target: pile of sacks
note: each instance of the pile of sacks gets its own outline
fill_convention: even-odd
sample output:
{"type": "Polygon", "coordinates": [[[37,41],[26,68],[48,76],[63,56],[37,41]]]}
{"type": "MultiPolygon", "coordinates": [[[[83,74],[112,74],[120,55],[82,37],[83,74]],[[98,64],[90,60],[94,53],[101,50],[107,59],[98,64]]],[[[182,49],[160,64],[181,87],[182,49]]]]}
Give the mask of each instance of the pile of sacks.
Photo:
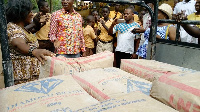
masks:
{"type": "Polygon", "coordinates": [[[7,88],[0,90],[0,100],[1,98],[0,107],[0,111],[3,112],[73,112],[98,112],[102,111],[109,112],[124,112],[128,111],[133,112],[178,112],[170,107],[165,105],[154,99],[148,96],[151,86],[151,82],[145,80],[138,77],[134,76],[119,69],[115,68],[102,68],[98,69],[89,70],[82,73],[76,73],[73,75],[68,75],[70,74],[56,76],[45,78],[39,80],[17,85],[7,88]]]}
{"type": "Polygon", "coordinates": [[[152,86],[150,94],[150,96],[160,101],[165,104],[170,106],[181,112],[199,112],[200,110],[200,72],[198,71],[193,70],[168,64],[160,62],[153,60],[133,60],[123,59],[121,63],[121,69],[139,77],[143,78],[152,82],[152,86]]]}
{"type": "Polygon", "coordinates": [[[87,57],[76,58],[52,57],[48,57],[47,63],[41,67],[40,80],[18,85],[0,90],[0,98],[2,102],[0,104],[0,112],[11,112],[16,111],[16,112],[39,111],[57,112],[62,111],[73,111],[80,112],[87,111],[97,112],[101,111],[112,112],[120,111],[159,112],[174,112],[178,111],[183,112],[196,112],[200,111],[200,72],[193,70],[172,65],[153,60],[133,59],[125,59],[121,61],[121,67],[120,69],[112,67],[113,65],[113,53],[107,52],[98,54],[87,57]]]}

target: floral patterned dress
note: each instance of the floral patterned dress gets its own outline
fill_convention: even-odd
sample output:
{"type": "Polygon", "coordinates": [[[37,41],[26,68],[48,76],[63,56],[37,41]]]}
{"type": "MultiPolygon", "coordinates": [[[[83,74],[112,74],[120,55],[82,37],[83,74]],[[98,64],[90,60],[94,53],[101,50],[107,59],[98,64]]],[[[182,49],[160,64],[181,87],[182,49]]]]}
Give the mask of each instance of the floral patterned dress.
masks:
{"type": "MultiPolygon", "coordinates": [[[[137,55],[145,59],[146,59],[147,49],[148,45],[148,41],[150,32],[150,28],[149,28],[145,31],[144,35],[145,41],[141,46],[140,45],[136,53],[137,55]]],[[[166,35],[166,30],[167,32],[168,24],[167,26],[157,27],[157,35],[158,35],[162,38],[160,39],[165,39],[166,35]]],[[[167,40],[169,40],[169,36],[167,36],[167,40]]],[[[173,26],[174,25],[169,25],[169,27],[173,26]]]]}
{"type": "Polygon", "coordinates": [[[39,61],[36,57],[33,57],[21,54],[21,53],[14,48],[11,44],[12,40],[16,38],[20,38],[24,39],[29,46],[38,47],[39,47],[39,45],[37,39],[33,34],[29,33],[25,30],[19,26],[11,22],[7,24],[7,31],[9,40],[10,54],[13,65],[13,69],[14,81],[15,84],[25,83],[26,82],[35,80],[39,78],[40,69],[40,65],[41,65],[39,61]]]}

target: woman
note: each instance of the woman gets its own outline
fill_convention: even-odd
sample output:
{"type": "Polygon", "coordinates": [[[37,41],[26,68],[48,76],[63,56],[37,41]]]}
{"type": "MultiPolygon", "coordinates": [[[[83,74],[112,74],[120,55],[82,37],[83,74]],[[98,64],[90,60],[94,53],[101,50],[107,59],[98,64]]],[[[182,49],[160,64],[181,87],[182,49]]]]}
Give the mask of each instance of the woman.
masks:
{"type": "MultiPolygon", "coordinates": [[[[157,34],[156,38],[169,40],[173,40],[174,41],[176,37],[176,29],[174,25],[167,23],[158,23],[157,30],[157,34]]],[[[158,7],[159,11],[158,9],[158,19],[172,19],[172,9],[170,5],[163,3],[162,5],[158,7]]],[[[136,53],[141,58],[145,59],[146,57],[148,42],[150,32],[150,28],[149,28],[145,31],[144,36],[145,40],[144,44],[139,47],[136,53]]]]}
{"type": "Polygon", "coordinates": [[[55,55],[51,52],[47,50],[43,49],[37,49],[39,45],[36,37],[24,28],[24,26],[30,24],[33,18],[33,13],[31,12],[32,6],[30,0],[9,0],[9,1],[6,8],[6,14],[8,23],[7,26],[7,31],[9,40],[9,44],[13,66],[14,82],[16,84],[24,83],[30,81],[37,79],[38,79],[40,71],[40,61],[43,65],[44,63],[45,57],[43,56],[53,56],[55,55]]]}

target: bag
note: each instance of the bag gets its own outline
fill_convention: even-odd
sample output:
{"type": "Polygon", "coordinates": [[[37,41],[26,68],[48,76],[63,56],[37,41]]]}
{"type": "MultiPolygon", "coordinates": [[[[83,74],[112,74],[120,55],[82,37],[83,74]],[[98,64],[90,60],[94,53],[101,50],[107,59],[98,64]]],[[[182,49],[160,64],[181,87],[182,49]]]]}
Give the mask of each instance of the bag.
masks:
{"type": "Polygon", "coordinates": [[[188,73],[192,73],[197,71],[190,69],[177,66],[153,60],[139,59],[122,59],[120,69],[121,69],[127,72],[142,78],[152,82],[153,81],[166,73],[181,74],[188,73]]]}
{"type": "Polygon", "coordinates": [[[166,104],[161,103],[150,97],[141,93],[141,92],[133,92],[131,93],[116,97],[110,99],[99,103],[97,104],[82,108],[83,109],[76,110],[73,112],[102,112],[100,111],[107,112],[179,112],[170,107],[165,105],[166,104]]]}
{"type": "Polygon", "coordinates": [[[102,68],[90,70],[88,71],[77,73],[74,74],[73,77],[87,92],[95,98],[100,101],[104,101],[113,97],[123,95],[132,92],[140,91],[149,96],[151,87],[151,82],[148,81],[132,75],[117,68],[112,67],[110,68],[106,68],[102,69],[102,68]]]}
{"type": "Polygon", "coordinates": [[[22,84],[17,85],[0,90],[0,100],[1,98],[0,107],[0,112],[53,112],[58,112],[63,111],[68,112],[91,105],[99,103],[98,102],[98,101],[90,96],[88,93],[83,90],[77,82],[73,79],[71,75],[59,75],[61,76],[57,76],[40,80],[30,82],[22,84]]]}
{"type": "Polygon", "coordinates": [[[156,99],[174,108],[180,112],[199,112],[200,110],[200,72],[193,72],[195,73],[176,74],[167,73],[159,78],[159,79],[154,81],[152,85],[151,96],[156,99]]]}

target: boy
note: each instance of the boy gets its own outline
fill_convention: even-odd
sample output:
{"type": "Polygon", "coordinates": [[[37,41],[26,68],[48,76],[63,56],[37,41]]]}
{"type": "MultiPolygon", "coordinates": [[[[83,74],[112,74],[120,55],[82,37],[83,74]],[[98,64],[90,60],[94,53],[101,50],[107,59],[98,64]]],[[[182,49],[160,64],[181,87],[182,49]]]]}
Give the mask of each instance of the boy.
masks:
{"type": "Polygon", "coordinates": [[[36,28],[38,31],[36,32],[36,36],[38,40],[40,50],[41,49],[46,49],[51,51],[54,52],[54,47],[53,43],[49,40],[48,33],[50,29],[50,22],[51,14],[49,12],[49,6],[47,1],[43,0],[40,0],[36,3],[38,4],[39,12],[40,13],[37,13],[33,20],[34,20],[34,21],[36,24],[36,28]]]}
{"type": "Polygon", "coordinates": [[[108,34],[109,27],[110,27],[113,21],[113,20],[109,18],[109,15],[110,11],[109,7],[105,6],[102,8],[102,12],[103,18],[100,19],[100,22],[98,30],[100,31],[100,35],[97,37],[100,39],[98,39],[96,52],[98,53],[102,52],[107,51],[113,52],[113,37],[109,35],[108,34]]]}
{"type": "Polygon", "coordinates": [[[88,56],[93,55],[94,43],[94,39],[96,39],[96,36],[93,28],[94,28],[95,23],[95,19],[94,16],[90,15],[89,15],[86,20],[87,24],[87,26],[83,29],[83,33],[85,42],[86,52],[86,56],[88,56]]]}

